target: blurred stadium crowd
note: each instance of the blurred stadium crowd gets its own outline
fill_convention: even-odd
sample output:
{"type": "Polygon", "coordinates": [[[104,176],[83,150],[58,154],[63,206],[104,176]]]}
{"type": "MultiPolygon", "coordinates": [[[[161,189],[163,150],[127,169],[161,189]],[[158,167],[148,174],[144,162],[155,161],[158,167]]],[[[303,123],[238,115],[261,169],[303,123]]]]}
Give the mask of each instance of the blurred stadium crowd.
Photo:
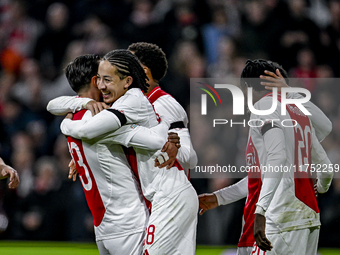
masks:
{"type": "MultiPolygon", "coordinates": [[[[62,118],[53,116],[46,111],[47,101],[61,95],[74,95],[67,82],[62,69],[77,56],[88,53],[104,54],[112,49],[125,48],[132,42],[144,41],[158,44],[168,56],[169,70],[161,85],[163,89],[173,95],[189,112],[190,78],[222,77],[238,77],[247,59],[264,58],[279,62],[294,78],[328,78],[340,76],[340,0],[127,0],[70,0],[66,1],[40,0],[0,0],[0,156],[18,171],[21,181],[20,186],[14,191],[6,189],[5,180],[0,183],[0,239],[94,241],[93,224],[79,180],[74,183],[67,179],[70,158],[65,137],[60,134],[59,126],[62,118]]],[[[244,201],[235,204],[217,208],[199,218],[197,244],[236,244],[241,230],[241,217],[244,201]]],[[[339,102],[340,88],[337,83],[323,83],[312,82],[303,84],[312,94],[312,101],[318,105],[333,122],[333,131],[323,144],[332,162],[340,164],[340,129],[339,102]]],[[[320,240],[320,246],[337,246],[340,235],[340,180],[335,178],[330,192],[320,198],[322,228],[320,240]]],[[[206,148],[203,140],[195,141],[202,134],[192,134],[193,143],[198,154],[205,154],[209,162],[215,154],[224,154],[229,164],[242,164],[247,136],[247,131],[226,134],[224,147],[218,146],[206,148]]],[[[210,192],[233,183],[234,179],[221,178],[217,179],[192,179],[198,193],[210,192]]]]}

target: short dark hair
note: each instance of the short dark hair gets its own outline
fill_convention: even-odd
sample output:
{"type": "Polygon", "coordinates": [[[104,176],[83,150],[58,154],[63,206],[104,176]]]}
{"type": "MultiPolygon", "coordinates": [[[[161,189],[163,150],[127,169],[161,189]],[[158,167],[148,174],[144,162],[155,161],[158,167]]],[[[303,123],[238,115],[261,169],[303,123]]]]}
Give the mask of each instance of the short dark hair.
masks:
{"type": "Polygon", "coordinates": [[[137,57],[128,50],[119,49],[121,50],[114,50],[109,52],[104,56],[102,60],[106,60],[117,68],[117,75],[121,78],[119,79],[124,79],[125,77],[130,76],[134,79],[130,87],[128,88],[139,88],[146,93],[148,89],[149,85],[146,81],[148,79],[137,57]]]}
{"type": "Polygon", "coordinates": [[[164,77],[166,73],[168,68],[168,64],[165,53],[163,51],[160,47],[155,44],[144,42],[138,42],[131,44],[128,48],[128,50],[132,51],[136,55],[140,62],[151,70],[152,77],[156,80],[159,81],[164,77]]]}
{"type": "Polygon", "coordinates": [[[259,77],[261,75],[265,75],[264,71],[267,70],[276,73],[276,69],[280,69],[279,70],[281,74],[285,79],[287,84],[289,84],[289,82],[288,75],[286,71],[282,66],[275,62],[267,60],[261,59],[251,60],[247,59],[245,66],[241,74],[241,85],[245,86],[252,87],[255,89],[253,90],[260,91],[265,90],[265,87],[260,84],[261,81],[259,77]],[[254,79],[249,79],[252,78],[254,79]]]}
{"type": "Polygon", "coordinates": [[[95,54],[86,54],[88,55],[83,55],[76,58],[71,62],[69,63],[65,69],[65,74],[70,85],[73,90],[77,93],[82,89],[86,87],[88,87],[91,82],[92,77],[97,75],[100,56],[95,54]]]}

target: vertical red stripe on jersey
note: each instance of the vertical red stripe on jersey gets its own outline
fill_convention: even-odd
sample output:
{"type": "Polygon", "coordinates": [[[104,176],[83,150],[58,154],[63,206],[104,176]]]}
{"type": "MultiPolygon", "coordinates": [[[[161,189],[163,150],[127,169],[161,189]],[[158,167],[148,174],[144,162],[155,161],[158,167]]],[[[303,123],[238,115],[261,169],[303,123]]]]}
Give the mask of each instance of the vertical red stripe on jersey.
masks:
{"type": "Polygon", "coordinates": [[[243,215],[245,223],[242,230],[242,234],[237,247],[252,247],[255,241],[253,234],[254,230],[254,215],[262,184],[261,178],[260,167],[259,159],[257,151],[250,136],[248,143],[246,153],[246,163],[248,167],[254,167],[254,171],[248,171],[248,197],[244,209],[244,213],[243,215]]]}
{"type": "MultiPolygon", "coordinates": [[[[124,146],[122,146],[124,152],[128,162],[133,172],[137,178],[138,183],[140,184],[140,180],[138,170],[137,163],[136,154],[135,150],[131,147],[128,148],[124,146]]],[[[144,194],[143,196],[144,200],[150,212],[151,212],[151,202],[144,197],[144,194]]]]}
{"type": "MultiPolygon", "coordinates": [[[[70,149],[70,153],[75,163],[77,171],[82,184],[87,202],[94,219],[94,224],[96,227],[100,225],[105,213],[105,207],[101,197],[94,177],[83,150],[82,141],[71,137],[67,137],[68,144],[70,149]]],[[[86,111],[87,110],[83,110],[78,112],[74,114],[73,120],[81,120],[86,111]]]]}
{"type": "Polygon", "coordinates": [[[296,170],[294,174],[295,190],[295,196],[301,201],[317,213],[319,213],[319,210],[314,190],[313,180],[310,173],[311,157],[311,150],[312,146],[311,137],[312,133],[310,122],[308,117],[301,112],[299,108],[294,105],[287,105],[286,108],[289,113],[290,117],[298,123],[294,128],[295,144],[295,156],[294,163],[296,167],[296,170]]]}

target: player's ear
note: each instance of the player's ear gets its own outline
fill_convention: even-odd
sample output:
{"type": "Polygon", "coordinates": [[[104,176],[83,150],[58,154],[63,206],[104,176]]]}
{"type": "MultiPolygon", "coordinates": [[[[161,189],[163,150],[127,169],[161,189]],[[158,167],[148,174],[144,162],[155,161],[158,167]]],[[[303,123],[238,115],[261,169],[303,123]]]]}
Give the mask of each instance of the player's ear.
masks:
{"type": "Polygon", "coordinates": [[[145,73],[148,78],[149,81],[154,79],[153,78],[153,77],[150,69],[147,67],[143,65],[143,70],[144,68],[145,73]]]}
{"type": "Polygon", "coordinates": [[[97,80],[97,76],[93,76],[91,79],[91,85],[96,86],[94,87],[98,87],[97,80]]]}
{"type": "Polygon", "coordinates": [[[148,74],[149,70],[147,67],[143,66],[143,69],[146,75],[148,74]]]}
{"type": "Polygon", "coordinates": [[[131,84],[132,84],[133,80],[134,79],[130,76],[128,76],[125,78],[125,82],[126,82],[124,86],[125,89],[128,89],[131,84]]]}

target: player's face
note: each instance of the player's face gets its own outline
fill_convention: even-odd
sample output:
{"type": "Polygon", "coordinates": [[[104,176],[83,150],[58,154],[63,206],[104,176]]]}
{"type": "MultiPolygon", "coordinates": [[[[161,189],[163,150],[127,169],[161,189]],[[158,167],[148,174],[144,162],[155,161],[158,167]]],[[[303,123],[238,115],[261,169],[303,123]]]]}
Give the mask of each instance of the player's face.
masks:
{"type": "Polygon", "coordinates": [[[122,80],[118,75],[116,66],[112,65],[109,61],[105,60],[106,61],[101,61],[98,68],[97,81],[98,88],[101,92],[103,97],[103,101],[108,104],[112,103],[126,93],[127,89],[132,83],[132,77],[128,76],[122,80]]]}

